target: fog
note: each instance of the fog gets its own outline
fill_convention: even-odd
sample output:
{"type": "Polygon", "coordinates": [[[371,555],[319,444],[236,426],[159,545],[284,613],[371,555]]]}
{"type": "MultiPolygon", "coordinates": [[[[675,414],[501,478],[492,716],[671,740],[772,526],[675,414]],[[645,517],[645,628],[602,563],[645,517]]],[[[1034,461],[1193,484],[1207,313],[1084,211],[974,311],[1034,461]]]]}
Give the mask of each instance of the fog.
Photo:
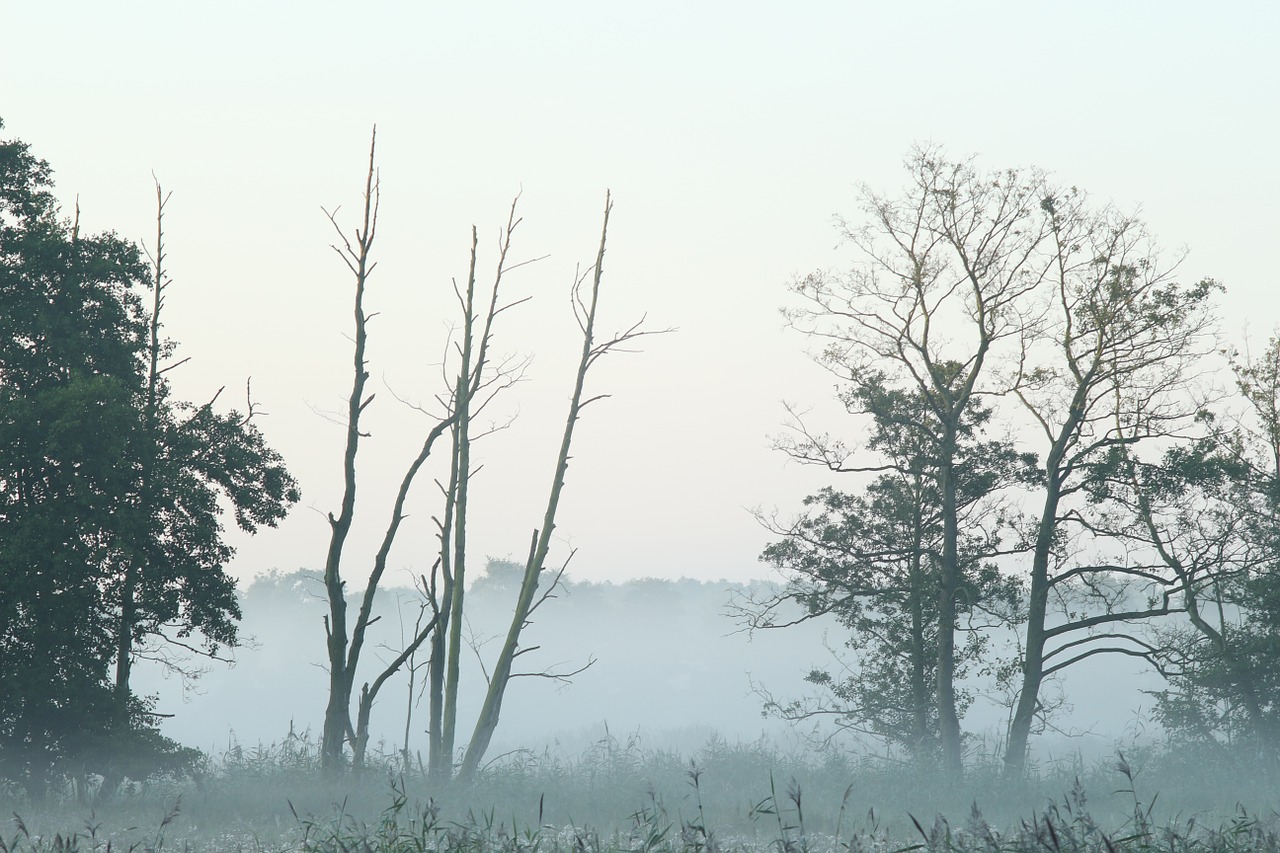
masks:
{"type": "MultiPolygon", "coordinates": [[[[515,827],[620,826],[627,851],[822,850],[897,849],[941,811],[959,823],[975,801],[1012,827],[1079,787],[1105,825],[1133,835],[1155,793],[1166,818],[1264,808],[1280,796],[1274,767],[1257,779],[1232,760],[1205,770],[1198,753],[1168,743],[1149,710],[1164,681],[1132,656],[1100,655],[1071,666],[1042,696],[1062,705],[1032,741],[1030,774],[1011,783],[997,772],[1010,710],[984,673],[961,685],[978,692],[964,716],[966,787],[913,767],[879,742],[832,731],[830,719],[792,725],[762,712],[766,693],[781,701],[813,694],[808,671],[858,657],[835,619],[747,633],[731,604],[778,582],[756,558],[770,539],[752,510],[788,518],[833,479],[824,467],[789,464],[774,444],[790,404],[853,446],[867,426],[846,418],[833,380],[806,352],[822,345],[783,329],[788,282],[851,261],[831,220],[859,216],[859,186],[893,195],[911,147],[935,145],[986,170],[1037,168],[1145,220],[1184,281],[1221,280],[1222,347],[1265,337],[1278,317],[1274,265],[1276,170],[1279,5],[894,3],[273,3],[5,3],[0,10],[0,119],[54,169],[58,197],[84,230],[149,240],[155,233],[155,179],[174,193],[164,221],[170,274],[163,333],[175,340],[174,399],[241,403],[249,378],[263,433],[297,479],[304,497],[277,529],[226,532],[244,616],[230,662],[142,655],[130,686],[155,700],[161,733],[206,754],[197,773],[134,781],[115,803],[75,770],[42,813],[14,789],[0,789],[0,814],[21,811],[32,833],[1,851],[52,849],[70,834],[92,848],[160,850],[164,815],[182,803],[169,837],[207,850],[360,849],[313,828],[377,823],[389,803],[442,806],[440,826],[493,830],[467,849],[530,853],[515,827]],[[605,321],[610,333],[642,317],[678,331],[601,365],[589,393],[610,395],[579,424],[551,564],[574,552],[563,587],[534,614],[500,720],[482,785],[443,790],[396,761],[399,749],[426,755],[426,699],[404,671],[389,680],[372,712],[372,771],[358,783],[323,783],[315,752],[328,695],[320,565],[341,494],[342,415],[351,373],[351,284],[322,205],[351,233],[375,123],[382,208],[371,293],[369,440],[359,450],[360,504],[340,571],[352,595],[361,591],[396,488],[428,422],[412,410],[442,392],[440,361],[457,318],[451,282],[465,275],[473,225],[487,276],[510,199],[520,192],[519,259],[549,257],[512,275],[510,298],[530,301],[502,317],[500,352],[533,358],[527,377],[489,412],[503,428],[483,441],[469,527],[470,567],[458,737],[465,744],[516,593],[506,558],[522,560],[529,531],[540,524],[578,343],[566,287],[594,254],[606,188],[612,191],[605,321]],[[689,819],[734,828],[716,840],[689,830],[689,819]],[[283,743],[302,744],[306,760],[281,761],[283,743]],[[875,827],[880,814],[892,825],[892,846],[875,827]],[[246,773],[238,756],[264,757],[246,773]]],[[[412,580],[434,560],[444,453],[418,481],[377,602],[355,689],[401,646],[421,607],[412,580]]],[[[1080,794],[1058,826],[1102,850],[1080,794]]],[[[570,833],[547,847],[601,853],[609,845],[570,833]]],[[[989,665],[1012,656],[1018,636],[994,630],[989,665]]]]}
{"type": "MultiPolygon", "coordinates": [[[[828,616],[789,627],[748,632],[731,606],[772,585],[689,580],[641,579],[619,583],[566,580],[537,613],[521,644],[540,648],[520,658],[526,672],[565,672],[592,665],[566,683],[539,677],[517,678],[510,690],[491,756],[518,749],[574,753],[608,732],[622,737],[639,734],[646,746],[692,752],[716,736],[731,741],[764,740],[798,750],[812,745],[831,732],[819,723],[793,724],[762,714],[761,688],[779,699],[799,698],[818,689],[803,680],[811,668],[829,666],[833,649],[852,662],[857,651],[844,648],[848,632],[828,616]]],[[[317,574],[303,570],[265,575],[242,589],[244,647],[235,650],[233,666],[204,661],[200,678],[184,680],[162,665],[139,666],[138,692],[159,695],[165,735],[215,755],[236,744],[246,748],[278,742],[289,732],[318,734],[327,696],[323,618],[328,609],[317,574]]],[[[1130,657],[1099,656],[1072,667],[1045,695],[1066,697],[1067,705],[1052,717],[1055,729],[1034,741],[1035,754],[1048,758],[1079,754],[1093,759],[1151,738],[1145,690],[1159,689],[1163,680],[1130,657]]],[[[506,561],[492,561],[468,592],[465,634],[476,652],[464,656],[459,712],[462,727],[475,719],[486,681],[479,660],[490,665],[509,623],[521,569],[506,561]]],[[[368,644],[385,660],[402,648],[422,600],[412,587],[389,585],[378,593],[368,644]]],[[[383,689],[374,711],[371,742],[399,751],[404,741],[409,676],[401,672],[383,689]]],[[[977,697],[964,722],[966,730],[995,753],[1009,711],[990,693],[977,697]]],[[[426,703],[421,698],[423,669],[417,674],[409,736],[409,752],[425,752],[426,703]]],[[[842,736],[831,745],[849,753],[876,752],[879,745],[842,736]]],[[[997,637],[993,650],[1007,653],[1008,637],[997,637]]],[[[361,676],[367,680],[381,668],[370,661],[361,676]]]]}

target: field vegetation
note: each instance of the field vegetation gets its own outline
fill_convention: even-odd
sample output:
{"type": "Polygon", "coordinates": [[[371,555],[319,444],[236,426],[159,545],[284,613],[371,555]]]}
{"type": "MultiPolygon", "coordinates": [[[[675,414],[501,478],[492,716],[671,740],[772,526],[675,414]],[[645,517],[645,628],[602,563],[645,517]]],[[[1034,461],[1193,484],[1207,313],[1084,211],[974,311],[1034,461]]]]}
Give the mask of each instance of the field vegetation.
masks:
{"type": "MultiPolygon", "coordinates": [[[[188,682],[247,643],[226,519],[248,534],[277,525],[302,494],[281,453],[267,443],[248,380],[242,408],[181,399],[166,377],[185,363],[160,319],[171,289],[164,245],[167,195],[157,182],[154,238],[147,248],[108,232],[89,236],[53,196],[51,168],[19,140],[0,141],[0,421],[0,794],[15,816],[0,851],[188,850],[727,851],[1266,849],[1277,847],[1274,812],[1280,763],[1280,336],[1251,351],[1218,329],[1215,279],[1186,280],[1139,218],[1035,170],[990,171],[931,146],[912,150],[899,193],[862,189],[859,220],[840,224],[849,267],[796,277],[782,313],[832,378],[845,420],[834,433],[793,405],[776,449],[829,479],[797,507],[756,515],[773,540],[760,555],[781,582],[721,591],[712,634],[832,627],[828,665],[787,658],[808,693],[788,696],[751,684],[766,713],[818,733],[804,749],[714,738],[689,751],[605,733],[583,751],[555,747],[495,749],[500,720],[536,720],[516,683],[567,684],[599,662],[591,646],[610,636],[648,657],[647,668],[616,666],[614,706],[640,718],[639,691],[695,720],[694,692],[713,700],[708,722],[727,726],[726,696],[698,671],[748,676],[756,650],[717,664],[681,606],[633,622],[649,589],[570,585],[558,515],[583,411],[611,396],[594,366],[667,329],[597,323],[613,199],[607,191],[593,261],[566,278],[577,355],[543,503],[530,508],[527,556],[482,558],[468,516],[482,439],[513,424],[488,420],[488,404],[521,381],[529,358],[490,348],[531,295],[507,294],[508,275],[532,262],[509,254],[520,219],[513,200],[497,243],[483,248],[474,226],[464,269],[447,287],[457,302],[422,402],[409,405],[427,418],[417,454],[406,459],[376,551],[354,536],[358,454],[374,433],[368,326],[384,277],[373,278],[381,188],[373,133],[356,224],[328,212],[354,302],[340,497],[309,557],[322,571],[274,578],[289,596],[318,581],[324,612],[311,622],[310,654],[291,631],[281,672],[301,672],[321,649],[327,688],[317,734],[302,726],[278,743],[204,753],[166,733],[170,709],[142,687],[135,663],[188,682]],[[1103,660],[1128,659],[1163,679],[1158,690],[1107,679],[1150,698],[1157,733],[1100,761],[1045,762],[1044,734],[1062,731],[1070,684],[1103,660]],[[552,601],[576,594],[589,615],[564,621],[574,660],[541,655],[552,601]],[[435,483],[432,508],[405,526],[419,473],[435,483]],[[409,554],[414,588],[391,598],[388,572],[409,554]],[[1005,711],[987,748],[979,724],[982,707],[1005,711]],[[499,599],[487,637],[472,619],[488,598],[499,599]],[[405,715],[392,744],[374,706],[405,715]],[[395,614],[398,640],[370,629],[395,614]],[[660,652],[657,633],[680,639],[675,653],[660,652]]],[[[247,698],[257,719],[307,703],[297,691],[273,709],[266,684],[247,698]]],[[[635,454],[645,436],[618,435],[616,453],[635,454]]]]}
{"type": "Polygon", "coordinates": [[[1076,759],[1039,767],[1022,781],[1011,782],[995,756],[976,760],[962,785],[904,764],[840,752],[784,751],[765,741],[731,743],[716,737],[690,753],[648,746],[636,735],[623,738],[607,734],[579,753],[521,751],[500,756],[467,782],[433,785],[424,759],[405,760],[400,751],[373,750],[364,778],[337,786],[323,779],[320,740],[293,732],[279,742],[249,747],[235,743],[219,756],[207,756],[191,774],[132,783],[107,797],[98,778],[67,787],[44,803],[27,802],[16,787],[4,790],[0,803],[11,817],[0,834],[0,851],[216,850],[257,851],[552,851],[657,853],[771,850],[786,853],[922,850],[1097,851],[1138,850],[1280,850],[1277,780],[1256,768],[1216,765],[1187,750],[1148,746],[1091,763],[1076,759]]]}

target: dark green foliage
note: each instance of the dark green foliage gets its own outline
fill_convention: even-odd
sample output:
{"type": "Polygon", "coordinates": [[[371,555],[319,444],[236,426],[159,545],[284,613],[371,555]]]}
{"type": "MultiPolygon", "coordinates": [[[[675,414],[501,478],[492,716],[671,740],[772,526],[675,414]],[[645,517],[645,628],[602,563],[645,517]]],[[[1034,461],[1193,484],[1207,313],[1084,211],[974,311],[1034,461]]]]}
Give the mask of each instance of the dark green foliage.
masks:
{"type": "Polygon", "coordinates": [[[1176,581],[1175,591],[1187,614],[1187,622],[1156,633],[1154,655],[1167,675],[1168,687],[1156,693],[1156,717],[1174,741],[1200,760],[1222,761],[1275,775],[1280,769],[1280,576],[1277,571],[1280,537],[1277,494],[1280,433],[1276,429],[1280,407],[1280,344],[1274,338],[1258,361],[1234,364],[1237,384],[1248,407],[1242,419],[1202,415],[1203,437],[1172,447],[1155,460],[1144,460],[1119,445],[1091,466],[1087,486],[1092,501],[1106,507],[1125,535],[1153,546],[1176,581]]]}
{"type": "MultiPolygon", "coordinates": [[[[124,647],[129,655],[169,640],[208,655],[236,641],[234,582],[223,570],[232,550],[222,541],[221,501],[229,499],[241,528],[275,523],[298,496],[293,480],[246,415],[175,403],[154,367],[148,313],[139,294],[156,285],[137,245],[111,234],[84,236],[61,215],[52,194],[50,168],[19,141],[0,141],[0,603],[0,778],[18,781],[37,797],[55,777],[98,772],[113,778],[189,761],[192,757],[154,732],[154,708],[128,691],[127,665],[113,685],[109,671],[124,647]],[[138,759],[130,766],[118,758],[126,753],[138,759]]],[[[167,355],[173,345],[155,341],[156,357],[167,355]]]]}
{"type": "MultiPolygon", "coordinates": [[[[882,381],[869,380],[845,396],[846,407],[871,414],[874,422],[865,446],[883,457],[882,471],[860,494],[848,494],[829,487],[805,499],[806,512],[761,554],[763,560],[785,571],[790,581],[785,596],[803,605],[810,614],[833,613],[850,632],[845,644],[854,659],[841,673],[815,668],[807,679],[828,694],[823,698],[780,702],[769,699],[769,709],[792,719],[828,716],[843,726],[887,741],[927,765],[939,756],[936,684],[943,528],[939,474],[939,428],[920,395],[886,387],[882,381]]],[[[1005,442],[984,440],[980,432],[992,413],[976,403],[966,413],[954,454],[957,502],[963,517],[970,518],[980,506],[990,513],[994,494],[1009,484],[1035,478],[1034,458],[1016,454],[1005,442]]],[[[1018,606],[1016,582],[1000,574],[989,561],[1000,549],[1004,525],[973,523],[959,541],[961,580],[957,594],[957,628],[1008,620],[1018,606]]],[[[990,655],[987,632],[970,629],[955,649],[956,677],[963,677],[990,655]]],[[[967,691],[957,692],[957,707],[962,713],[973,698],[967,691]]]]}

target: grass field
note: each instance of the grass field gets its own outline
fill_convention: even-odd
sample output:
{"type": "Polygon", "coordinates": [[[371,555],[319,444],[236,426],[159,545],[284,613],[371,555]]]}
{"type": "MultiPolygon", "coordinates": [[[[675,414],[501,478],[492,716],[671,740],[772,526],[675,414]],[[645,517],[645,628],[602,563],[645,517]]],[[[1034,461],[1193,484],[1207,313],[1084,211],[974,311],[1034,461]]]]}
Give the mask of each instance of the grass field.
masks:
{"type": "Polygon", "coordinates": [[[779,853],[810,853],[912,850],[1103,851],[1137,850],[1188,851],[1280,850],[1277,783],[1237,767],[1211,768],[1185,753],[1152,750],[1087,765],[1079,761],[1043,768],[1014,784],[1001,777],[998,766],[977,763],[962,786],[884,762],[838,754],[786,753],[764,742],[731,744],[714,738],[691,754],[645,747],[637,738],[604,737],[580,754],[513,752],[492,763],[472,785],[430,789],[415,760],[383,754],[360,781],[335,788],[320,781],[315,743],[303,734],[250,749],[234,745],[193,778],[150,780],[90,805],[69,788],[58,801],[34,805],[0,791],[0,813],[14,817],[0,826],[0,853],[147,851],[438,851],[524,853],[723,853],[770,850],[779,853]]]}

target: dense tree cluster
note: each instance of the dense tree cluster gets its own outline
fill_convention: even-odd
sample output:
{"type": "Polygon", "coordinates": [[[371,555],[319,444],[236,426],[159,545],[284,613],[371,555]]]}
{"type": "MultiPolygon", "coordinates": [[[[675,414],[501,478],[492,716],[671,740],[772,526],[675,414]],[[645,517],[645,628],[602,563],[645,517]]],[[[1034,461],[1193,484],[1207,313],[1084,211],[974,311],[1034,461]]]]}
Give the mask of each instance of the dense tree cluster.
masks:
{"type": "Polygon", "coordinates": [[[839,379],[844,409],[869,426],[866,440],[852,447],[797,420],[779,446],[794,458],[855,479],[854,490],[823,489],[793,522],[764,519],[779,538],[762,556],[789,579],[785,591],[743,609],[751,626],[778,627],[775,609],[782,601],[800,601],[811,614],[834,613],[850,628],[850,660],[841,678],[819,668],[810,678],[823,692],[771,707],[794,720],[824,715],[957,775],[963,772],[967,741],[960,724],[967,698],[975,688],[1009,697],[1005,766],[1015,774],[1025,765],[1030,735],[1051,719],[1045,686],[1067,667],[1100,654],[1123,654],[1145,659],[1169,679],[1157,711],[1172,733],[1223,747],[1247,740],[1251,756],[1274,762],[1277,748],[1276,502],[1280,468],[1280,388],[1276,341],[1258,361],[1236,360],[1237,398],[1214,393],[1211,360],[1220,348],[1212,313],[1215,281],[1181,282],[1140,221],[1034,172],[986,172],[927,148],[908,158],[909,185],[899,197],[863,190],[865,224],[844,230],[859,259],[846,274],[814,273],[794,283],[798,306],[786,310],[791,324],[818,343],[815,360],[839,379]],[[1001,661],[986,643],[997,628],[1014,641],[1001,661]]]}
{"type": "Polygon", "coordinates": [[[153,702],[130,691],[131,662],[140,657],[153,657],[181,668],[187,654],[214,655],[237,642],[235,582],[223,570],[233,551],[223,540],[222,509],[228,506],[242,529],[275,524],[298,495],[294,481],[251,420],[252,410],[219,412],[212,403],[196,406],[174,399],[164,374],[173,345],[160,337],[160,311],[166,286],[160,240],[149,263],[138,245],[112,233],[88,236],[62,214],[52,194],[51,169],[18,140],[0,143],[0,601],[0,773],[39,797],[52,779],[97,774],[111,780],[191,758],[156,732],[153,702]]]}

